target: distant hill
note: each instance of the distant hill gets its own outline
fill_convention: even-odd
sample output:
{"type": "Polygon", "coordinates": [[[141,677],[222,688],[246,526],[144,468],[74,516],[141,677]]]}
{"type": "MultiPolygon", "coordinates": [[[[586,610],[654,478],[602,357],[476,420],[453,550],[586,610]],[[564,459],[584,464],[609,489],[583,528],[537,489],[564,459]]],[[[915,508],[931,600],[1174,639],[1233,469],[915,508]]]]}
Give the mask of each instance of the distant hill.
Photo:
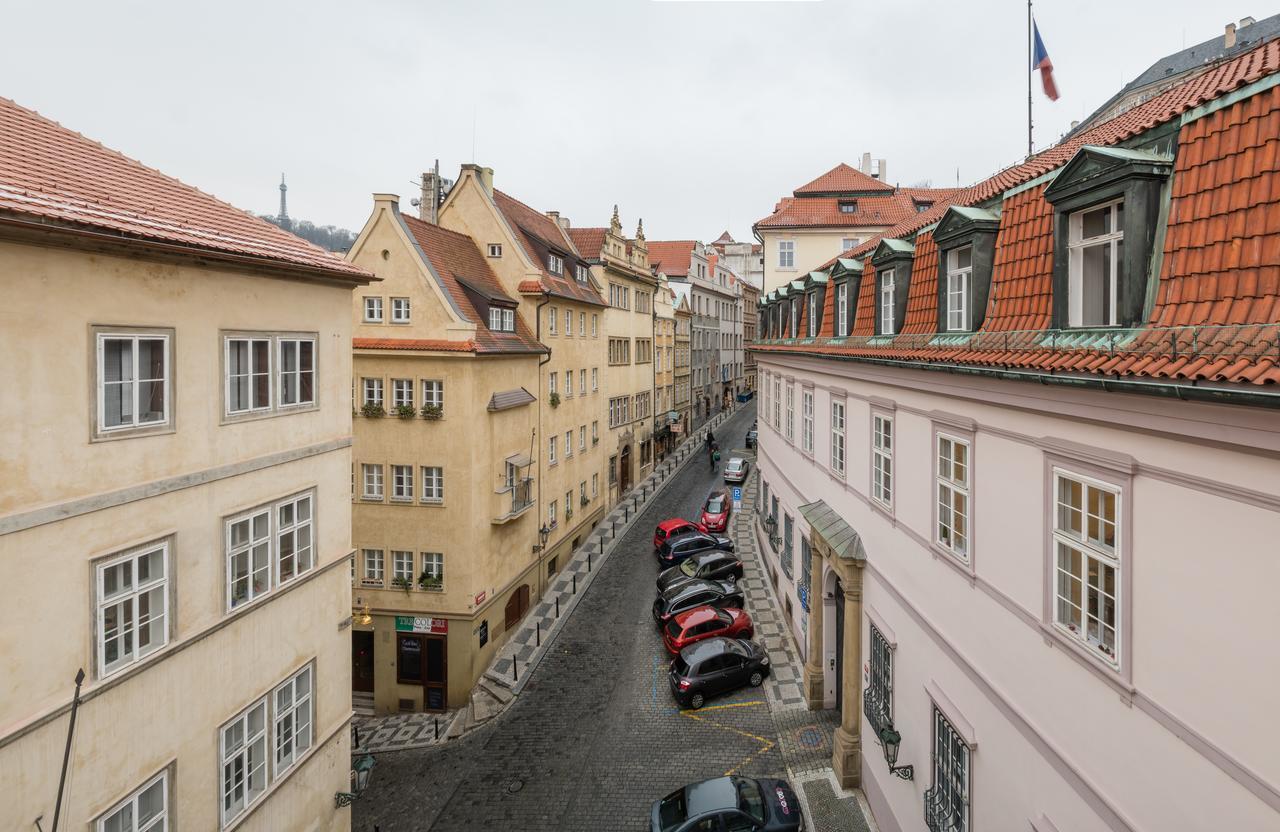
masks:
{"type": "Polygon", "coordinates": [[[298,220],[291,218],[282,223],[275,215],[260,215],[261,218],[331,252],[347,252],[358,236],[352,231],[331,225],[318,226],[306,220],[298,220]]]}

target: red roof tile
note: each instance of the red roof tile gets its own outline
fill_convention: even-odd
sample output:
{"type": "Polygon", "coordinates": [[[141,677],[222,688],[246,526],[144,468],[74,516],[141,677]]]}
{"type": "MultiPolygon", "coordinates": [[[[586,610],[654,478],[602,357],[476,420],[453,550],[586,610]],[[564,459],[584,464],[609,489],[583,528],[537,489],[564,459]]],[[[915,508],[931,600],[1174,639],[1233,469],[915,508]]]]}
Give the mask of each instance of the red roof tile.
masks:
{"type": "Polygon", "coordinates": [[[572,270],[579,262],[579,254],[559,223],[516,199],[495,189],[493,193],[495,204],[513,230],[527,254],[543,270],[542,287],[549,294],[571,300],[598,306],[606,305],[593,285],[552,273],[547,269],[546,252],[553,248],[566,255],[565,270],[572,270]]]}
{"type": "Polygon", "coordinates": [[[920,189],[902,190],[881,195],[856,197],[856,210],[842,213],[840,203],[848,200],[835,197],[784,197],[771,215],[757,222],[756,228],[818,227],[849,228],[894,226],[920,214],[917,203],[928,200],[932,205],[958,194],[958,189],[943,189],[924,191],[920,189]]]}
{"type": "Polygon", "coordinates": [[[689,274],[693,250],[697,242],[690,240],[681,240],[677,241],[648,241],[647,246],[650,265],[669,276],[680,276],[689,274]]]}
{"type": "Polygon", "coordinates": [[[476,343],[470,340],[460,341],[454,341],[439,339],[375,338],[365,338],[357,337],[352,339],[352,345],[354,349],[420,351],[476,352],[476,343]]]}
{"type": "Polygon", "coordinates": [[[474,348],[478,353],[517,353],[546,352],[520,314],[516,312],[516,331],[512,333],[490,331],[487,318],[477,309],[459,281],[463,280],[490,296],[505,298],[516,304],[505,292],[476,243],[469,236],[402,214],[402,219],[439,278],[441,286],[463,317],[476,325],[474,348]]]}
{"type": "Polygon", "coordinates": [[[867,261],[864,269],[855,310],[855,314],[850,334],[854,336],[870,336],[875,334],[875,268],[867,261]]]}
{"type": "Polygon", "coordinates": [[[604,228],[585,227],[581,228],[571,227],[568,231],[569,235],[580,254],[588,260],[599,260],[604,247],[605,236],[608,229],[604,228]]]}
{"type": "Polygon", "coordinates": [[[808,194],[827,194],[847,192],[882,192],[889,193],[894,190],[893,186],[860,171],[844,163],[840,164],[808,183],[792,192],[797,196],[808,194]]]}
{"type": "Polygon", "coordinates": [[[907,305],[901,330],[902,334],[932,333],[937,331],[938,290],[939,270],[937,246],[933,239],[932,232],[923,232],[915,238],[915,256],[909,282],[907,305]]]}
{"type": "Polygon", "coordinates": [[[80,135],[8,99],[0,98],[0,215],[36,219],[143,241],[198,250],[212,256],[222,254],[273,265],[323,272],[335,278],[365,282],[373,278],[369,272],[275,226],[80,135]]]}
{"type": "Polygon", "coordinates": [[[1005,200],[996,245],[991,287],[983,329],[987,331],[1009,331],[1046,328],[1049,324],[1051,312],[1053,239],[1052,228],[1053,208],[1043,198],[1044,184],[1017,194],[1005,200]]]}

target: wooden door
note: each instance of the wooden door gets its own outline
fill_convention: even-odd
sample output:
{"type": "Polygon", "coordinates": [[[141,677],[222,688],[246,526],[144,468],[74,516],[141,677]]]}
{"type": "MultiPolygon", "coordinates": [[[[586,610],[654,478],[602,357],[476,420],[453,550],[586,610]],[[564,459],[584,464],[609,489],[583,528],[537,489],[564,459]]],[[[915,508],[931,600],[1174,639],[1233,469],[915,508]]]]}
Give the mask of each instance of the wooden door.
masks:
{"type": "Polygon", "coordinates": [[[353,690],[363,692],[374,692],[374,633],[366,631],[352,631],[352,682],[353,690]]]}
{"type": "Polygon", "coordinates": [[[619,475],[619,494],[624,493],[630,489],[631,485],[631,474],[630,465],[631,461],[630,446],[622,448],[619,464],[620,468],[619,475]]]}

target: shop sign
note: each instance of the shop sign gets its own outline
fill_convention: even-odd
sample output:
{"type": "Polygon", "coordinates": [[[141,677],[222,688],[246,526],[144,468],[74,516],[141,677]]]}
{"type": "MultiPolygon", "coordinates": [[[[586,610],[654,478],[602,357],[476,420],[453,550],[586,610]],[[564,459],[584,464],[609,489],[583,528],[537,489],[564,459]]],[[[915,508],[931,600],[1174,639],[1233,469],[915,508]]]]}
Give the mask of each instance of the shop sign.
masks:
{"type": "Polygon", "coordinates": [[[485,601],[486,597],[486,592],[482,591],[482,592],[475,595],[474,600],[474,605],[478,607],[485,601]]]}
{"type": "Polygon", "coordinates": [[[448,620],[443,618],[420,617],[414,616],[395,616],[396,630],[400,632],[447,634],[448,630],[448,620]]]}

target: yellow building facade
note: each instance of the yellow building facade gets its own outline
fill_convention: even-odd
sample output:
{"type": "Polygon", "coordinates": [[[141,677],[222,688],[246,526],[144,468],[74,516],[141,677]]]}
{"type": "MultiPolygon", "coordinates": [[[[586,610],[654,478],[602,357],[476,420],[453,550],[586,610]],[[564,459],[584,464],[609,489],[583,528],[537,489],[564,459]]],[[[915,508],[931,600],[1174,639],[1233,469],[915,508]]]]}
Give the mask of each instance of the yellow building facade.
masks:
{"type": "Polygon", "coordinates": [[[562,224],[591,268],[591,274],[609,304],[603,317],[607,361],[604,379],[606,403],[604,447],[608,505],[612,505],[653,469],[655,453],[655,335],[654,297],[658,280],[650,271],[642,223],[638,224],[635,239],[625,238],[616,205],[608,228],[572,227],[562,218],[562,224]]]}
{"type": "Polygon", "coordinates": [[[674,295],[666,279],[661,279],[655,294],[654,310],[655,316],[654,326],[655,338],[654,383],[656,406],[654,424],[657,459],[661,460],[675,444],[675,435],[671,428],[672,422],[678,422],[679,417],[675,407],[675,377],[674,373],[675,351],[675,338],[674,295]]]}
{"type": "Polygon", "coordinates": [[[464,706],[476,681],[540,592],[537,521],[532,470],[537,450],[537,403],[529,389],[547,352],[537,342],[516,298],[504,291],[484,253],[470,237],[401,213],[395,195],[377,194],[371,216],[347,257],[374,272],[381,281],[354,294],[351,308],[355,426],[352,508],[356,561],[353,576],[352,686],[354,706],[362,712],[445,711],[464,706]]]}
{"type": "Polygon", "coordinates": [[[603,515],[607,506],[605,438],[607,413],[604,374],[607,367],[607,343],[604,327],[605,304],[586,260],[580,255],[554,212],[542,213],[494,187],[492,169],[465,164],[439,210],[439,225],[470,236],[483,252],[504,293],[519,299],[519,313],[532,324],[534,337],[551,352],[541,358],[537,373],[525,378],[525,385],[536,400],[537,424],[531,464],[538,520],[538,584],[534,597],[540,596],[548,578],[561,569],[603,515]]]}
{"type": "Polygon", "coordinates": [[[0,593],[10,622],[0,630],[0,781],[6,785],[0,828],[22,830],[51,826],[72,709],[76,709],[59,828],[98,831],[132,821],[188,830],[348,830],[351,811],[335,806],[335,793],[350,791],[349,598],[350,295],[371,276],[279,229],[117,154],[2,99],[7,136],[0,146],[3,188],[34,196],[24,208],[0,207],[0,278],[6,294],[0,337],[15,395],[0,399],[9,434],[0,463],[0,593]]]}
{"type": "MultiPolygon", "coordinates": [[[[678,430],[687,435],[691,427],[692,401],[692,366],[691,339],[693,315],[689,303],[688,284],[668,284],[672,291],[674,327],[674,356],[673,373],[674,401],[673,408],[679,415],[678,430]]],[[[678,429],[673,425],[673,431],[678,429]]]]}

